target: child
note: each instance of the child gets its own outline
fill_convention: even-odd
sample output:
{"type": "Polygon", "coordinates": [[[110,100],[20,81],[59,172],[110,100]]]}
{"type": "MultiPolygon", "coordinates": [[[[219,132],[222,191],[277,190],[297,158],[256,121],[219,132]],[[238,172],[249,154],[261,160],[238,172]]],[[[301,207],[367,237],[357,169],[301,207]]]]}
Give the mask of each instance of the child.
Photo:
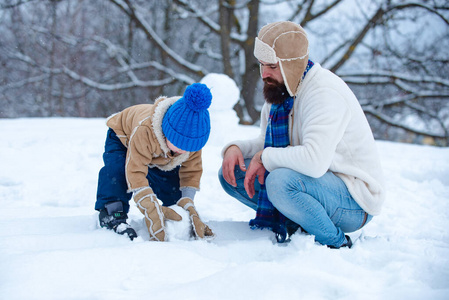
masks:
{"type": "Polygon", "coordinates": [[[109,117],[107,121],[108,130],[103,157],[105,166],[100,170],[95,208],[99,212],[100,226],[113,230],[119,234],[127,234],[132,241],[138,234],[126,223],[129,201],[132,195],[140,211],[144,214],[151,240],[165,241],[165,219],[181,221],[181,216],[167,206],[176,204],[188,210],[196,238],[213,237],[213,232],[200,219],[193,203],[194,196],[199,187],[202,170],[201,150],[208,140],[210,132],[210,119],[208,110],[213,96],[205,84],[195,83],[186,88],[183,97],[159,97],[154,104],[135,105],[109,117]],[[162,200],[163,206],[157,200],[162,200]]]}

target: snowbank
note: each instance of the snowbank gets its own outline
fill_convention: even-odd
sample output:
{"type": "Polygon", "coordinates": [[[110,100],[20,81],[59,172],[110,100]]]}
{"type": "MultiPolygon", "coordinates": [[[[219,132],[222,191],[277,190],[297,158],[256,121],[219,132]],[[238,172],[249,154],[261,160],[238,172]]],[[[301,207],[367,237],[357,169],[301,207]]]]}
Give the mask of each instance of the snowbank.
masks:
{"type": "MultiPolygon", "coordinates": [[[[220,102],[211,107],[213,135],[204,150],[204,175],[200,191],[196,196],[197,207],[202,217],[216,233],[216,239],[210,242],[188,240],[186,223],[169,223],[170,243],[148,242],[140,212],[132,205],[129,220],[141,236],[133,242],[97,226],[97,214],[94,210],[97,176],[102,164],[102,154],[106,130],[105,119],[26,119],[0,120],[3,141],[0,145],[0,199],[2,214],[0,221],[0,294],[2,299],[216,299],[449,299],[449,149],[384,142],[377,142],[387,178],[388,195],[383,212],[355,236],[360,236],[352,249],[332,250],[315,243],[310,235],[294,235],[289,245],[279,245],[273,242],[273,236],[268,231],[251,231],[246,223],[255,213],[226,195],[218,182],[217,171],[221,164],[220,150],[225,143],[236,138],[247,138],[258,134],[258,128],[238,125],[232,107],[238,97],[231,82],[212,88],[215,102],[222,95],[220,102]]],[[[226,78],[218,76],[204,83],[210,85],[226,82],[226,78]]]]}

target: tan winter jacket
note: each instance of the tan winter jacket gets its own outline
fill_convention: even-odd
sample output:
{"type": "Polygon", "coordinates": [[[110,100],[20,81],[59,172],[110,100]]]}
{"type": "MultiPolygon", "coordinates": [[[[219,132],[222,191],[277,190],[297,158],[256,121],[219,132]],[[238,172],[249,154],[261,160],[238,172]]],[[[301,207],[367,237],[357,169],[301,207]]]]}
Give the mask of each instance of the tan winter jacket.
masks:
{"type": "Polygon", "coordinates": [[[191,187],[199,191],[200,179],[202,175],[202,165],[201,150],[194,152],[186,152],[182,154],[173,156],[166,143],[165,137],[162,131],[162,121],[165,114],[169,107],[177,101],[181,97],[159,97],[154,104],[144,104],[132,106],[120,112],[109,117],[106,123],[116,134],[127,148],[127,156],[125,169],[129,192],[133,192],[140,188],[149,186],[146,178],[148,171],[148,167],[152,168],[156,167],[162,170],[169,171],[180,165],[179,178],[180,176],[180,187],[191,187]]]}

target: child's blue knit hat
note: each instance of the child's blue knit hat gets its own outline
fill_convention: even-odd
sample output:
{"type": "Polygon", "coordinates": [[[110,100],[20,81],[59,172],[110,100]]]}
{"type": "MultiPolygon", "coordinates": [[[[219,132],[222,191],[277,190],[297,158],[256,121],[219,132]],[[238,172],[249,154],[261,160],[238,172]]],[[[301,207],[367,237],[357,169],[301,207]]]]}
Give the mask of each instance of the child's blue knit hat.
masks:
{"type": "Polygon", "coordinates": [[[186,88],[183,97],[176,101],[167,111],[163,119],[162,125],[162,129],[165,136],[173,145],[182,150],[191,152],[201,150],[208,140],[210,133],[210,118],[208,109],[211,104],[212,95],[208,87],[204,84],[198,83],[194,83],[186,88]]]}

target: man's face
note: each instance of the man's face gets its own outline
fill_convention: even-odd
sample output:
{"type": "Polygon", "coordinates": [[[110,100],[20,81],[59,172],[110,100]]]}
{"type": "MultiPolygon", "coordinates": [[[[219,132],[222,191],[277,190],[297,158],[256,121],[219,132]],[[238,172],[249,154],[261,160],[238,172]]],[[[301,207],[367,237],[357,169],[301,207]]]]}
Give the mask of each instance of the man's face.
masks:
{"type": "Polygon", "coordinates": [[[259,61],[260,66],[261,70],[262,78],[266,83],[270,84],[274,84],[278,83],[280,84],[284,84],[284,83],[280,68],[279,63],[275,64],[271,64],[263,62],[264,61],[259,61]]]}
{"type": "Polygon", "coordinates": [[[260,61],[260,67],[262,72],[262,78],[264,83],[263,92],[266,102],[272,104],[278,104],[284,102],[289,96],[288,92],[285,86],[281,71],[279,65],[279,63],[275,64],[268,64],[260,61]]]}

